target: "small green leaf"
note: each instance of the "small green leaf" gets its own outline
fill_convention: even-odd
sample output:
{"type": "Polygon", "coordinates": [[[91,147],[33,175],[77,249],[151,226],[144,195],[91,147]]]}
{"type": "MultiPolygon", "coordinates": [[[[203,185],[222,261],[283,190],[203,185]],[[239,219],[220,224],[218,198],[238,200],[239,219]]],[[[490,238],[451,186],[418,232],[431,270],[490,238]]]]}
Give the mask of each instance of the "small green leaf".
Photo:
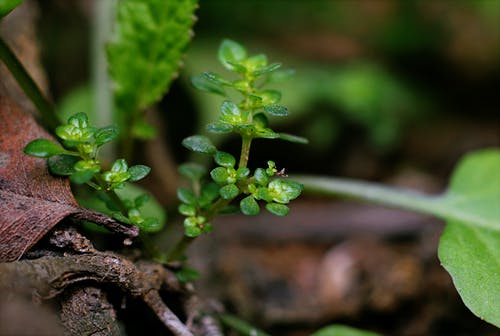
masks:
{"type": "Polygon", "coordinates": [[[227,100],[226,100],[222,103],[221,108],[221,120],[228,123],[233,124],[238,124],[243,122],[243,120],[241,112],[239,108],[236,104],[231,101],[227,100]]]}
{"type": "Polygon", "coordinates": [[[192,238],[199,236],[202,232],[202,231],[199,227],[195,226],[185,226],[185,235],[189,237],[194,237],[192,238]]]}
{"type": "Polygon", "coordinates": [[[35,139],[26,145],[23,152],[31,156],[42,158],[48,158],[57,155],[62,154],[66,152],[61,146],[50,141],[46,139],[35,139]]]}
{"type": "Polygon", "coordinates": [[[236,160],[234,156],[228,153],[221,151],[217,151],[214,157],[215,162],[221,166],[229,168],[230,167],[234,167],[236,160]]]}
{"type": "Polygon", "coordinates": [[[273,63],[266,67],[265,68],[254,71],[253,74],[255,76],[260,76],[264,74],[270,73],[276,70],[281,67],[281,64],[279,63],[273,63]]]}
{"type": "Polygon", "coordinates": [[[220,187],[219,193],[223,199],[229,200],[234,198],[239,195],[240,191],[236,185],[232,184],[229,184],[225,186],[221,188],[220,187]]]}
{"type": "Polygon", "coordinates": [[[276,104],[271,104],[273,105],[265,105],[263,108],[265,112],[271,115],[278,116],[287,116],[288,114],[288,110],[285,106],[276,104]]]}
{"type": "Polygon", "coordinates": [[[202,177],[206,175],[207,171],[205,167],[201,165],[195,163],[187,162],[189,163],[185,163],[181,164],[178,168],[178,171],[182,176],[191,181],[199,181],[202,177]]]}
{"type": "Polygon", "coordinates": [[[195,216],[196,214],[196,209],[193,205],[185,204],[180,204],[178,208],[179,213],[185,216],[195,216]]]}
{"type": "Polygon", "coordinates": [[[240,208],[243,214],[247,215],[252,216],[259,214],[260,210],[259,206],[255,199],[251,195],[242,199],[240,203],[240,208]]]}
{"type": "Polygon", "coordinates": [[[67,124],[82,129],[89,127],[87,114],[83,113],[84,112],[80,112],[73,115],[68,119],[67,124]]]}
{"type": "Polygon", "coordinates": [[[92,179],[95,173],[94,171],[90,170],[82,170],[80,171],[76,171],[72,174],[70,176],[70,180],[74,183],[78,184],[82,184],[87,182],[92,179]]]}
{"type": "Polygon", "coordinates": [[[0,18],[4,17],[6,15],[11,12],[14,8],[18,6],[23,0],[0,0],[0,18]]]}
{"type": "Polygon", "coordinates": [[[218,51],[218,58],[222,65],[229,70],[235,70],[235,65],[242,61],[246,59],[247,55],[246,49],[241,45],[234,41],[229,39],[225,39],[221,44],[218,51]]]}
{"type": "Polygon", "coordinates": [[[74,173],[75,171],[74,167],[76,163],[81,159],[75,156],[70,155],[66,155],[57,155],[52,157],[47,160],[48,164],[49,170],[52,174],[62,176],[68,176],[74,173]]]}
{"type": "Polygon", "coordinates": [[[298,136],[285,133],[279,133],[279,137],[280,139],[294,143],[303,144],[308,144],[309,142],[310,141],[306,138],[298,136]]]}
{"type": "Polygon", "coordinates": [[[214,181],[219,184],[227,184],[228,178],[229,180],[229,174],[227,168],[221,167],[215,167],[210,173],[211,176],[214,181]]]}
{"type": "Polygon", "coordinates": [[[211,72],[204,72],[202,75],[209,81],[216,85],[221,86],[231,86],[234,85],[230,82],[226,80],[219,75],[215,73],[211,72]]]}
{"type": "Polygon", "coordinates": [[[177,191],[177,195],[180,201],[186,204],[192,205],[196,203],[196,198],[194,194],[191,190],[184,188],[178,188],[177,191]]]}
{"type": "Polygon", "coordinates": [[[113,140],[118,136],[118,128],[115,126],[108,126],[106,127],[100,128],[96,130],[94,134],[95,140],[96,145],[100,146],[113,140]]]}
{"type": "Polygon", "coordinates": [[[278,203],[285,204],[289,203],[292,200],[298,197],[301,193],[303,189],[303,185],[299,183],[293,181],[281,179],[274,179],[269,183],[268,187],[269,193],[274,201],[278,203]]]}
{"type": "Polygon", "coordinates": [[[246,167],[239,167],[236,172],[236,176],[237,180],[241,180],[248,177],[250,173],[250,169],[246,167]]]}
{"type": "Polygon", "coordinates": [[[139,181],[145,177],[150,173],[151,169],[150,167],[143,165],[134,165],[128,169],[128,173],[130,174],[130,179],[129,177],[128,181],[133,182],[139,181]]]}
{"type": "Polygon", "coordinates": [[[262,99],[261,104],[264,105],[270,105],[278,103],[281,99],[281,92],[274,90],[267,90],[257,93],[256,95],[262,99]]]}
{"type": "Polygon", "coordinates": [[[315,332],[310,336],[380,336],[379,334],[372,332],[341,325],[332,325],[323,328],[315,332]]]}
{"type": "Polygon", "coordinates": [[[273,203],[269,203],[267,204],[266,205],[266,209],[271,213],[278,216],[286,216],[289,212],[289,207],[285,205],[281,204],[273,203]]]}
{"type": "Polygon", "coordinates": [[[268,184],[269,178],[267,174],[265,169],[261,168],[258,168],[255,170],[254,177],[257,183],[263,186],[265,186],[268,184]]]}
{"type": "Polygon", "coordinates": [[[267,116],[263,113],[256,113],[253,118],[253,122],[257,127],[258,128],[267,128],[269,124],[269,121],[267,116]]]}
{"type": "Polygon", "coordinates": [[[198,90],[212,93],[217,94],[222,96],[226,96],[226,94],[222,88],[218,85],[208,79],[207,78],[204,74],[199,74],[201,75],[192,76],[191,79],[191,84],[198,90]]]}
{"type": "Polygon", "coordinates": [[[232,131],[233,127],[232,125],[226,123],[220,122],[212,122],[214,123],[209,123],[207,126],[207,131],[214,133],[228,133],[232,131]]]}
{"type": "Polygon", "coordinates": [[[214,154],[217,150],[215,146],[212,143],[209,138],[206,137],[201,135],[194,135],[184,139],[182,142],[182,145],[192,151],[207,154],[214,154]]]}
{"type": "Polygon", "coordinates": [[[112,172],[123,173],[128,171],[128,166],[125,160],[126,159],[119,159],[115,161],[112,166],[111,169],[112,172]]]}

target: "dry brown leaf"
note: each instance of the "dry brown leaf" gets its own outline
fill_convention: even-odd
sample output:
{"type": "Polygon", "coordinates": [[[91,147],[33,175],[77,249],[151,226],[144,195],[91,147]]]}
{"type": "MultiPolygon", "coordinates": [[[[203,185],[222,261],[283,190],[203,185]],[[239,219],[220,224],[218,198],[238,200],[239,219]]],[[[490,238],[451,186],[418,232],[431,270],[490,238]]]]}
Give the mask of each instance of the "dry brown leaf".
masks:
{"type": "Polygon", "coordinates": [[[38,125],[31,116],[25,113],[6,97],[0,96],[0,262],[17,260],[61,220],[69,216],[92,221],[129,236],[138,236],[138,228],[126,226],[109,217],[91,210],[82,208],[78,205],[71,192],[68,179],[50,175],[47,169],[46,160],[31,157],[23,153],[23,149],[27,143],[38,138],[54,139],[38,125]]]}

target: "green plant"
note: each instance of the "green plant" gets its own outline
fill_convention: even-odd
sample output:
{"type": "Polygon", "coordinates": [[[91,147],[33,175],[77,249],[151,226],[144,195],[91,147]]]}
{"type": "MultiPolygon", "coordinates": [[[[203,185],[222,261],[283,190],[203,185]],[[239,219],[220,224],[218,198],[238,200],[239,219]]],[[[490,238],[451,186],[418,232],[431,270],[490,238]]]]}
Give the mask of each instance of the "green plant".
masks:
{"type": "MultiPolygon", "coordinates": [[[[184,217],[184,236],[161,260],[165,262],[182,260],[185,250],[196,237],[211,230],[213,219],[220,214],[239,210],[246,215],[257,215],[260,211],[259,202],[264,203],[266,210],[281,217],[289,212],[288,203],[300,195],[303,189],[330,195],[354,197],[366,201],[432,214],[446,220],[447,224],[439,248],[439,256],[445,268],[449,271],[462,298],[471,311],[488,322],[500,327],[499,287],[500,227],[498,204],[500,179],[500,152],[494,148],[470,154],[458,165],[447,192],[440,196],[427,196],[362,182],[340,179],[297,176],[296,182],[286,179],[284,169],[279,169],[273,161],[268,161],[266,166],[251,170],[248,166],[253,139],[281,139],[305,144],[303,138],[273,131],[269,126],[269,117],[285,117],[288,113],[287,108],[279,104],[281,93],[265,87],[292,74],[289,70],[281,70],[278,63],[269,64],[265,55],[249,55],[244,47],[231,40],[224,40],[219,49],[218,57],[223,66],[235,75],[236,79],[227,79],[213,72],[206,72],[192,79],[195,88],[225,97],[218,120],[209,124],[207,130],[212,133],[237,133],[242,143],[239,157],[217,149],[207,136],[194,135],[185,139],[182,144],[192,151],[210,156],[217,166],[210,171],[196,163],[184,163],[178,170],[190,183],[190,188],[179,188],[177,193],[180,201],[179,211],[184,217]]],[[[150,138],[154,132],[146,125],[143,112],[164,94],[179,63],[181,55],[189,39],[189,30],[194,20],[192,14],[196,5],[196,1],[187,1],[176,7],[174,2],[125,0],[119,16],[118,37],[108,49],[111,72],[116,87],[114,101],[118,108],[118,123],[126,126],[122,141],[127,142],[134,138],[150,138]],[[175,12],[182,18],[180,26],[155,27],[154,22],[167,19],[153,17],[158,11],[164,14],[175,12]],[[168,40],[176,47],[168,48],[157,38],[172,30],[181,37],[168,40]],[[147,37],[155,43],[145,43],[141,31],[149,29],[147,37]],[[139,51],[152,46],[157,51],[153,55],[139,51]],[[135,85],[142,74],[141,81],[137,91],[135,85]],[[144,66],[152,62],[154,66],[144,66]]],[[[119,137],[117,126],[92,127],[84,113],[77,113],[69,118],[66,124],[58,126],[55,130],[63,145],[44,139],[33,140],[25,149],[26,154],[48,159],[49,170],[55,175],[68,176],[73,183],[90,185],[107,206],[114,217],[125,223],[139,226],[144,231],[157,231],[161,226],[158,220],[141,210],[147,203],[148,195],[141,193],[129,199],[118,195],[117,191],[146,176],[150,169],[142,165],[129,166],[125,159],[114,160],[109,170],[104,168],[98,154],[102,146],[119,137]]],[[[32,80],[5,44],[0,39],[0,56],[38,108],[49,125],[55,124],[57,117],[32,80]]],[[[229,315],[220,317],[223,322],[244,333],[252,334],[254,329],[229,315]]],[[[317,334],[346,335],[357,331],[333,326],[317,334]]],[[[20,1],[7,1],[5,7],[0,6],[0,17],[12,9],[20,1]]],[[[192,278],[194,273],[186,268],[177,274],[185,280],[192,278]]],[[[131,143],[124,143],[121,148],[126,152],[130,151],[131,143]]]]}
{"type": "Polygon", "coordinates": [[[118,196],[115,191],[124,187],[127,182],[137,182],[149,174],[150,168],[143,165],[136,165],[129,167],[125,159],[119,159],[114,162],[109,170],[105,172],[98,157],[100,147],[116,138],[119,130],[114,126],[96,128],[89,125],[87,115],[83,113],[77,113],[68,119],[67,124],[58,126],[55,131],[65,147],[46,139],[35,139],[26,145],[24,152],[29,155],[41,158],[47,158],[48,166],[51,173],[60,176],[68,176],[73,183],[80,184],[86,184],[98,191],[101,198],[105,202],[113,217],[127,224],[136,225],[144,231],[157,231],[159,223],[158,219],[153,217],[144,217],[140,209],[149,198],[148,194],[142,194],[133,199],[123,199],[118,196]]]}
{"type": "Polygon", "coordinates": [[[253,172],[247,167],[249,159],[252,141],[259,138],[288,140],[293,142],[306,143],[306,139],[288,134],[278,133],[269,128],[269,116],[284,117],[288,115],[287,107],[279,104],[281,96],[279,91],[264,88],[278,77],[282,78],[291,72],[278,69],[282,66],[278,63],[268,64],[267,57],[262,54],[249,56],[246,49],[241,45],[231,40],[223,40],[218,51],[218,59],[225,68],[235,74],[237,78],[230,80],[212,72],[206,72],[192,78],[193,85],[200,90],[224,96],[226,98],[221,105],[218,120],[209,124],[207,130],[213,133],[237,133],[241,139],[241,150],[238,162],[233,155],[217,149],[210,139],[202,135],[194,135],[184,139],[183,145],[191,151],[212,156],[217,166],[210,171],[211,181],[203,181],[208,172],[201,166],[194,163],[187,163],[180,166],[179,173],[191,182],[191,189],[179,188],[177,194],[180,201],[179,212],[186,217],[184,221],[185,238],[170,251],[167,260],[171,261],[182,257],[185,249],[193,239],[203,233],[212,231],[211,222],[218,214],[233,210],[230,204],[239,201],[239,210],[246,215],[257,215],[260,211],[259,201],[264,201],[266,210],[278,216],[285,216],[289,213],[288,203],[299,196],[303,185],[285,178],[284,169],[278,170],[274,161],[268,161],[266,168],[257,168],[253,172]],[[238,102],[231,100],[226,92],[227,88],[235,91],[238,102]]]}

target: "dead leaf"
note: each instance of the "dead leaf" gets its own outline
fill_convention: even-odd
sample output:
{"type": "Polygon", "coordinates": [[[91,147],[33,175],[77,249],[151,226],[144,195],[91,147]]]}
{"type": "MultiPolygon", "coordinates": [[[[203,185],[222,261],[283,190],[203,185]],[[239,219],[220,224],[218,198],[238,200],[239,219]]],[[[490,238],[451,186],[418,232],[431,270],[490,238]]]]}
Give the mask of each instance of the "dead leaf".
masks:
{"type": "Polygon", "coordinates": [[[78,205],[71,192],[68,179],[50,175],[47,169],[46,160],[31,157],[23,153],[23,149],[27,143],[38,138],[54,139],[38,125],[31,116],[25,113],[5,96],[0,96],[0,262],[17,260],[62,219],[70,216],[95,222],[113,230],[133,237],[138,235],[137,227],[126,226],[109,217],[91,210],[82,208],[78,205]]]}

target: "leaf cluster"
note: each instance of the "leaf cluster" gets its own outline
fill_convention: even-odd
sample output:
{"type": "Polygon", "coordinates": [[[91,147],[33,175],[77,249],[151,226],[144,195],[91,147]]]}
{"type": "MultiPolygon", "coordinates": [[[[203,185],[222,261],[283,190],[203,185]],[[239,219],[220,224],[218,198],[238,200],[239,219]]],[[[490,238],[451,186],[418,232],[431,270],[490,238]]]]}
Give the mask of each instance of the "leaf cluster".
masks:
{"type": "Polygon", "coordinates": [[[110,194],[114,197],[107,198],[105,202],[115,218],[127,224],[134,224],[145,230],[157,226],[157,219],[152,217],[144,218],[138,209],[146,202],[148,196],[145,194],[138,197],[133,201],[122,200],[113,191],[123,188],[127,182],[135,182],[141,180],[149,174],[150,168],[144,165],[136,165],[129,167],[125,159],[118,159],[114,162],[109,170],[104,170],[98,157],[99,148],[113,140],[118,136],[118,130],[116,126],[109,126],[97,128],[89,124],[88,118],[85,113],[77,113],[69,118],[66,124],[58,126],[55,131],[57,136],[62,140],[62,145],[46,139],[36,139],[27,144],[24,149],[25,153],[32,156],[47,159],[50,172],[55,175],[62,176],[68,176],[72,182],[79,184],[86,184],[97,190],[110,194]]]}
{"type": "Polygon", "coordinates": [[[273,139],[280,138],[288,141],[307,144],[307,140],[301,137],[278,133],[269,128],[269,116],[286,117],[289,112],[285,106],[280,104],[282,95],[280,91],[265,88],[266,85],[287,79],[293,75],[293,70],[288,69],[282,70],[280,63],[269,63],[265,54],[259,54],[250,56],[243,46],[232,40],[224,39],[218,50],[218,59],[223,66],[238,77],[234,80],[229,80],[214,72],[205,72],[191,79],[193,86],[200,90],[223,96],[227,98],[221,105],[219,119],[206,127],[208,131],[214,133],[223,133],[234,132],[249,138],[264,138],[273,139]],[[228,98],[226,90],[236,91],[242,98],[237,104],[228,98]]]}
{"type": "Polygon", "coordinates": [[[284,171],[278,171],[274,162],[269,160],[267,168],[257,168],[253,172],[247,167],[252,139],[258,138],[274,139],[279,138],[294,142],[304,143],[308,141],[300,137],[277,133],[270,128],[268,116],[286,117],[289,109],[279,103],[281,96],[280,91],[264,89],[265,85],[278,79],[283,79],[293,73],[289,70],[279,70],[282,64],[269,62],[264,54],[249,56],[246,49],[235,41],[225,39],[221,44],[218,51],[218,59],[226,69],[236,74],[237,79],[229,80],[214,72],[206,72],[192,78],[193,85],[198,89],[227,97],[226,90],[231,89],[235,91],[242,97],[237,103],[227,99],[222,102],[218,120],[208,125],[207,130],[214,133],[236,132],[242,139],[242,147],[239,161],[231,154],[217,149],[210,139],[202,135],[193,135],[183,140],[183,145],[191,151],[212,156],[217,166],[209,172],[210,181],[206,183],[202,181],[208,172],[200,166],[190,163],[180,167],[180,173],[191,181],[192,189],[182,188],[178,190],[178,196],[182,203],[179,207],[179,212],[185,216],[184,225],[186,237],[194,237],[211,230],[210,222],[217,214],[236,209],[247,215],[256,215],[260,213],[260,202],[264,202],[268,211],[279,216],[287,215],[289,211],[288,203],[299,196],[303,188],[302,184],[283,178],[284,171]],[[239,206],[231,206],[234,200],[239,206]]]}

